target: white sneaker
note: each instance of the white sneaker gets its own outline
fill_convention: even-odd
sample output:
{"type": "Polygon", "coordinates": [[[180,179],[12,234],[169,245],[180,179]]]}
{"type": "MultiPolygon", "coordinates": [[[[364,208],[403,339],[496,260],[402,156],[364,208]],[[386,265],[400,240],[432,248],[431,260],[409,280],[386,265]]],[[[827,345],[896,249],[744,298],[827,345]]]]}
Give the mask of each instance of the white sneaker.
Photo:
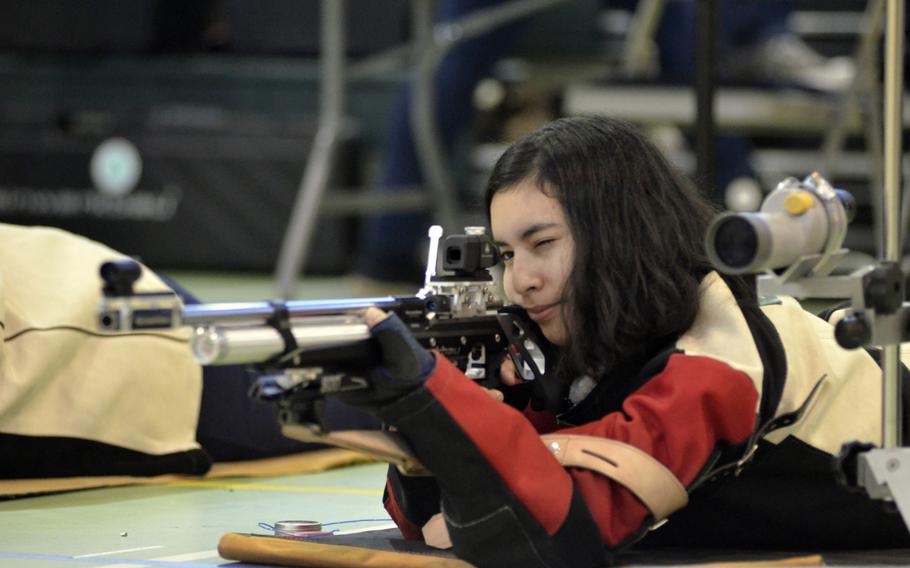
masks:
{"type": "Polygon", "coordinates": [[[732,78],[773,81],[801,86],[823,91],[842,91],[850,85],[856,73],[855,63],[851,57],[825,57],[814,50],[795,34],[787,33],[773,36],[759,45],[744,52],[734,55],[722,65],[721,72],[732,78]]]}

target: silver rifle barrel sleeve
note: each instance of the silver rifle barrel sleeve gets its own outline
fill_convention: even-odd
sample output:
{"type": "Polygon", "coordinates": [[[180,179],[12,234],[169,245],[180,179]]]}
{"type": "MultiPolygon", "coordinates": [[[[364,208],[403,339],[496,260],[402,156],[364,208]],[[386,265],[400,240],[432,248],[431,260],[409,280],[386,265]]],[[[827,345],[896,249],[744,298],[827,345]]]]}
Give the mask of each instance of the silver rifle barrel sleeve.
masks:
{"type": "MultiPolygon", "coordinates": [[[[234,326],[202,325],[195,329],[192,340],[192,350],[195,358],[201,365],[219,365],[253,363],[261,362],[281,353],[284,349],[284,341],[276,329],[265,325],[253,326],[234,326]]],[[[360,317],[352,316],[334,316],[332,317],[309,317],[304,320],[292,321],[291,329],[298,346],[303,349],[329,348],[368,339],[370,335],[369,328],[360,317]]]]}
{"type": "MultiPolygon", "coordinates": [[[[182,320],[185,325],[200,326],[224,324],[237,325],[246,323],[252,325],[263,323],[276,312],[274,306],[268,302],[242,302],[236,303],[191,304],[184,307],[182,320]]],[[[352,314],[370,307],[384,308],[397,303],[394,297],[363,298],[324,300],[290,301],[284,303],[290,317],[352,314]]]]}

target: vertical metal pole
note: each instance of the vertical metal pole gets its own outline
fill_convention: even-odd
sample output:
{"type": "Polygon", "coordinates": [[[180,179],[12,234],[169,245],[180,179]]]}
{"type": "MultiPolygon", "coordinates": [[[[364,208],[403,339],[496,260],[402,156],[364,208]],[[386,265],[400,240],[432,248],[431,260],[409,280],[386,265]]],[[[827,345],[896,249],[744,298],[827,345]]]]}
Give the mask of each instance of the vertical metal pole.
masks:
{"type": "Polygon", "coordinates": [[[717,34],[718,16],[716,0],[697,0],[696,11],[695,68],[696,120],[695,145],[696,149],[696,183],[705,190],[706,194],[713,195],[715,181],[714,177],[716,156],[715,145],[715,125],[714,116],[715,74],[717,54],[717,34]]]}
{"type": "MultiPolygon", "coordinates": [[[[884,145],[884,209],[883,213],[884,227],[884,260],[899,263],[902,255],[900,217],[903,118],[902,114],[903,80],[903,54],[905,11],[904,0],[888,0],[885,40],[884,145]]],[[[893,448],[901,445],[901,406],[899,345],[888,345],[883,348],[883,448],[893,448]]]]}
{"type": "MultiPolygon", "coordinates": [[[[457,26],[447,25],[434,26],[432,19],[432,11],[425,7],[421,15],[425,31],[421,32],[418,55],[412,92],[412,102],[410,116],[412,137],[426,187],[431,195],[435,220],[442,225],[447,233],[458,230],[459,218],[459,209],[456,194],[456,187],[448,169],[449,166],[439,132],[436,114],[435,78],[440,62],[448,50],[439,48],[438,41],[447,46],[458,37],[433,37],[442,30],[446,32],[458,32],[457,26]]],[[[436,2],[428,3],[428,8],[434,7],[436,2]]]]}
{"type": "Polygon", "coordinates": [[[293,297],[297,281],[307,258],[321,202],[328,184],[343,118],[344,100],[344,60],[345,54],[344,21],[344,0],[321,0],[320,74],[320,104],[319,125],[300,185],[279,256],[276,272],[276,292],[278,298],[289,299],[293,297]]]}

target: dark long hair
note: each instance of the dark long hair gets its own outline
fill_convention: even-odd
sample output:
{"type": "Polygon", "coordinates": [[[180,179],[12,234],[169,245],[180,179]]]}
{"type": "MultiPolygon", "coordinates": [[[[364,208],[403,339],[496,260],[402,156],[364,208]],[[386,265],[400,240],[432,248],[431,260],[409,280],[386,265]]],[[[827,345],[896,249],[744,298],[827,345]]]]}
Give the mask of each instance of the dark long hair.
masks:
{"type": "MultiPolygon", "coordinates": [[[[699,283],[712,268],[703,248],[706,229],[717,210],[632,124],[605,117],[574,117],[555,120],[511,145],[495,165],[484,195],[488,216],[493,196],[524,180],[533,179],[539,188],[562,205],[575,245],[574,264],[562,297],[570,340],[563,351],[557,373],[564,381],[586,373],[600,380],[629,365],[637,364],[691,327],[699,307],[699,283]]],[[[754,290],[741,278],[726,279],[740,302],[755,303],[754,290]]]]}

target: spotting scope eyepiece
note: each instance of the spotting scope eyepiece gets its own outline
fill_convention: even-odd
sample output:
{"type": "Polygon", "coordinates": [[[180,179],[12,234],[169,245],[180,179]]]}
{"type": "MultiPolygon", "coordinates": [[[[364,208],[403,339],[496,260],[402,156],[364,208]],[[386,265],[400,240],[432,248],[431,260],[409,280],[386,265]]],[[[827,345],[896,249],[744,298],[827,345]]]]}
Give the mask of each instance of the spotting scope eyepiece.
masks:
{"type": "Polygon", "coordinates": [[[730,274],[757,273],[789,266],[806,257],[817,257],[816,267],[827,257],[841,250],[848,224],[855,215],[856,206],[852,195],[845,191],[833,188],[820,174],[814,173],[801,182],[794,178],[786,178],[764,200],[759,212],[727,212],[716,217],[709,226],[706,236],[706,250],[710,260],[719,271],[730,274]]]}

